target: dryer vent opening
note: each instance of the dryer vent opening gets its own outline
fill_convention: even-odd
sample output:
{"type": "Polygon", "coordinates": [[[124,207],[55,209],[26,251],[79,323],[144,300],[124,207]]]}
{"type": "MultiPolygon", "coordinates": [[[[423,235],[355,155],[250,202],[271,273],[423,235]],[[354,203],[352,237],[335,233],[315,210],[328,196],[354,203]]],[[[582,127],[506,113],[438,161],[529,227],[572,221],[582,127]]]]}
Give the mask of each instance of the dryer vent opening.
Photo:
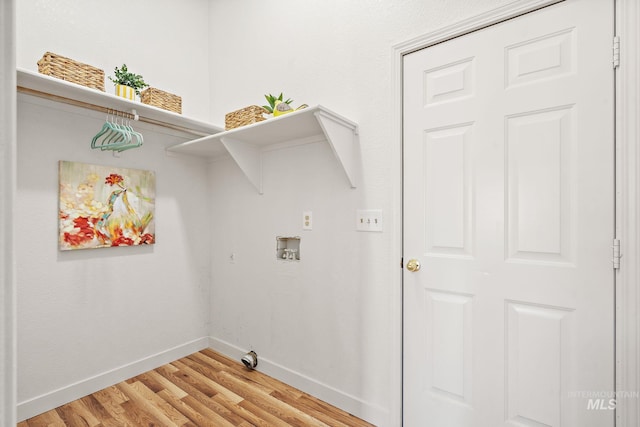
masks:
{"type": "Polygon", "coordinates": [[[242,363],[249,369],[252,370],[256,368],[258,364],[258,358],[257,354],[253,351],[250,351],[250,352],[244,355],[241,359],[242,363]]]}

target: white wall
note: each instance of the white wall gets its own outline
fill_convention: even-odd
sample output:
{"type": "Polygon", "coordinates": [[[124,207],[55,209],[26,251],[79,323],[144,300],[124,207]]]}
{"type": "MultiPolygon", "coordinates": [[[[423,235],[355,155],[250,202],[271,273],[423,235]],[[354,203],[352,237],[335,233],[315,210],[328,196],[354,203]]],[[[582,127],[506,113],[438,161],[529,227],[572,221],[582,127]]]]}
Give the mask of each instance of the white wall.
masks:
{"type": "MultiPolygon", "coordinates": [[[[207,164],[196,158],[167,157],[164,147],[185,141],[187,136],[138,122],[133,126],[144,134],[145,142],[141,148],[124,152],[120,158],[90,148],[90,140],[104,124],[104,114],[42,100],[21,94],[18,100],[17,199],[15,221],[18,300],[18,415],[20,420],[113,383],[206,346],[209,320],[210,264],[210,224],[207,164]],[[60,252],[57,248],[58,160],[64,160],[154,170],[157,178],[156,211],[157,243],[153,246],[60,252]]],[[[209,101],[200,92],[208,86],[206,48],[208,1],[194,0],[187,2],[118,0],[110,2],[65,0],[61,1],[20,1],[17,10],[17,66],[35,70],[35,63],[47,49],[107,69],[124,62],[158,86],[183,95],[186,114],[207,118],[209,101]],[[135,20],[125,26],[110,17],[116,9],[133,10],[135,20]],[[128,37],[135,41],[129,49],[118,50],[128,37]],[[187,72],[189,78],[175,77],[187,72]]]]}
{"type": "Polygon", "coordinates": [[[114,93],[113,84],[107,77],[114,77],[113,68],[126,63],[130,71],[143,76],[146,82],[152,86],[182,97],[183,114],[202,120],[209,120],[209,101],[206,95],[209,87],[208,52],[208,0],[137,0],[133,1],[121,0],[21,0],[17,2],[17,67],[37,71],[37,62],[47,50],[105,70],[105,92],[114,93]]]}
{"type": "Polygon", "coordinates": [[[165,157],[163,147],[181,138],[147,129],[145,148],[118,159],[89,151],[86,137],[98,129],[102,119],[70,108],[52,112],[47,104],[20,101],[19,120],[17,249],[19,298],[19,402],[27,403],[41,395],[210,334],[213,343],[236,351],[253,347],[274,373],[279,373],[379,425],[397,425],[399,418],[399,293],[397,288],[399,227],[399,141],[393,130],[392,45],[510,2],[506,0],[315,1],[277,0],[210,0],[170,1],[26,0],[17,5],[17,66],[35,71],[37,60],[48,50],[103,68],[107,75],[124,62],[155,86],[183,96],[184,114],[222,124],[225,113],[247,105],[263,103],[262,94],[283,91],[297,103],[321,104],[359,123],[363,170],[358,189],[350,189],[327,145],[319,143],[267,153],[264,160],[264,195],[259,197],[230,159],[207,166],[193,160],[165,157]],[[56,163],[62,159],[153,169],[158,173],[158,244],[152,248],[103,249],[61,255],[51,243],[32,244],[56,233],[56,221],[50,214],[56,203],[56,163]],[[285,234],[302,235],[302,262],[285,265],[275,260],[275,236],[285,234]],[[354,230],[355,208],[383,208],[386,224],[384,233],[359,233],[354,230]],[[314,211],[314,230],[301,231],[302,210],[314,211]],[[118,9],[133,11],[131,24],[108,18],[118,9]],[[124,280],[114,270],[123,270],[136,280],[124,280]],[[236,254],[235,264],[228,261],[230,252],[236,254]]]}
{"type": "Polygon", "coordinates": [[[16,422],[16,310],[15,261],[13,250],[13,226],[15,193],[16,145],[15,140],[16,133],[15,48],[14,42],[15,34],[15,2],[11,0],[0,3],[0,91],[3,95],[0,100],[0,426],[13,426],[16,422]]]}
{"type": "Polygon", "coordinates": [[[211,109],[213,120],[222,123],[225,113],[252,104],[263,105],[262,94],[283,92],[297,104],[321,104],[359,123],[363,171],[358,189],[351,191],[326,146],[319,143],[267,154],[264,167],[265,195],[259,196],[229,161],[213,164],[211,184],[216,216],[227,220],[213,224],[212,337],[237,348],[253,348],[271,364],[285,366],[292,383],[303,388],[320,390],[327,399],[379,425],[399,425],[399,353],[400,349],[399,236],[400,149],[398,136],[394,134],[393,45],[511,2],[507,0],[311,1],[281,0],[211,1],[211,109]],[[302,236],[303,259],[297,266],[284,265],[273,260],[274,236],[285,233],[302,236]],[[384,210],[385,231],[380,234],[355,232],[355,208],[379,208],[384,210]],[[313,210],[315,227],[313,231],[301,231],[302,210],[313,210]],[[229,252],[234,251],[238,259],[235,264],[228,263],[229,252]]]}
{"type": "MultiPolygon", "coordinates": [[[[370,419],[384,418],[379,425],[397,425],[398,384],[394,383],[398,301],[393,299],[397,259],[389,259],[398,240],[397,200],[398,140],[389,122],[392,93],[391,45],[512,1],[508,0],[307,1],[285,0],[206,0],[172,1],[19,0],[18,7],[17,66],[33,70],[46,49],[101,67],[110,75],[113,67],[124,62],[155,86],[183,96],[184,114],[222,124],[224,113],[251,104],[262,104],[262,93],[283,91],[297,103],[322,104],[360,123],[364,175],[358,190],[350,190],[323,143],[268,154],[265,160],[265,196],[258,196],[230,160],[212,166],[204,198],[211,197],[210,214],[200,212],[204,200],[184,200],[183,187],[201,186],[205,175],[201,163],[163,157],[161,146],[179,137],[147,131],[156,143],[142,157],[135,152],[118,159],[79,151],[74,139],[85,140],[76,129],[68,134],[62,128],[80,125],[87,133],[102,121],[98,116],[85,117],[76,109],[54,112],[44,123],[50,126],[35,131],[33,117],[49,116],[49,106],[20,101],[21,130],[19,159],[18,234],[55,236],[55,221],[45,205],[55,204],[55,163],[62,158],[155,169],[159,174],[159,225],[159,242],[151,252],[137,248],[57,257],[51,245],[18,242],[20,302],[20,375],[21,402],[124,363],[130,363],[205,333],[238,349],[253,347],[273,365],[289,369],[294,380],[309,374],[307,385],[316,382],[354,402],[362,402],[361,412],[370,419]],[[303,262],[283,265],[271,258],[276,232],[302,235],[303,262]],[[355,206],[384,208],[386,229],[379,235],[354,233],[351,225],[355,206]],[[137,288],[109,280],[114,267],[123,265],[128,273],[140,262],[153,279],[137,288]],[[213,245],[213,281],[211,305],[203,307],[193,295],[206,298],[209,245],[213,245]],[[314,211],[314,231],[299,232],[301,209],[314,211]],[[191,223],[214,220],[210,242],[200,243],[199,237],[208,233],[191,223]],[[134,11],[130,24],[108,18],[118,9],[134,11]],[[179,242],[170,259],[160,243],[167,238],[179,242]],[[100,323],[107,313],[122,315],[107,327],[100,323]],[[189,268],[183,252],[203,255],[189,268]],[[112,331],[120,332],[128,321],[124,347],[112,331]],[[181,241],[175,226],[196,235],[181,241]],[[200,316],[210,310],[212,322],[210,329],[200,316]],[[142,335],[138,326],[150,329],[152,338],[142,335]],[[232,250],[238,258],[230,265],[227,257],[232,250]],[[177,326],[157,313],[178,319],[177,326]],[[102,340],[118,343],[106,349],[102,340]],[[178,181],[161,183],[166,175],[178,181]],[[82,363],[61,363],[67,357],[82,363]],[[194,311],[184,323],[181,315],[194,311]],[[167,271],[181,279],[165,278],[167,271]],[[168,296],[179,299],[170,306],[168,296]]],[[[2,184],[12,188],[13,177],[3,159],[2,184]]],[[[6,222],[8,195],[2,194],[2,220],[6,222]]],[[[5,239],[1,239],[5,253],[11,250],[5,239]]],[[[11,264],[11,253],[0,258],[11,264]]]]}
{"type": "Polygon", "coordinates": [[[191,343],[207,336],[209,309],[206,302],[209,296],[209,222],[207,184],[207,165],[198,160],[169,157],[163,152],[165,147],[186,139],[161,133],[149,126],[135,125],[144,135],[145,143],[141,148],[125,152],[119,159],[109,153],[90,149],[90,140],[102,126],[105,117],[100,113],[87,115],[85,111],[69,108],[61,111],[58,105],[20,94],[18,105],[18,130],[17,217],[15,221],[18,297],[18,398],[20,415],[30,414],[40,408],[41,395],[46,395],[154,356],[191,343]],[[59,252],[57,248],[58,160],[67,160],[129,168],[154,170],[156,174],[156,244],[151,246],[59,252]]]}

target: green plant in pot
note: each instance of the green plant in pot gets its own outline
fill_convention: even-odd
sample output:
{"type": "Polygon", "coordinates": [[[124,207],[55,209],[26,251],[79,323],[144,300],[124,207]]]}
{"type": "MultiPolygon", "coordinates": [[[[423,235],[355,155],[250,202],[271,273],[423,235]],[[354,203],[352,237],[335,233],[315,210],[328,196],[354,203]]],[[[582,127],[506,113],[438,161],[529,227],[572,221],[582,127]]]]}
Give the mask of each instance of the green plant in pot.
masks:
{"type": "Polygon", "coordinates": [[[274,116],[272,117],[277,117],[295,111],[308,107],[308,104],[303,104],[296,108],[291,107],[292,99],[283,100],[283,93],[280,93],[277,97],[273,95],[263,95],[269,104],[261,107],[274,116]]]}
{"type": "Polygon", "coordinates": [[[124,63],[121,68],[115,67],[114,72],[115,78],[109,77],[109,79],[116,85],[116,95],[124,97],[132,100],[135,99],[135,95],[140,95],[140,90],[149,86],[144,80],[142,76],[130,72],[124,63]]]}
{"type": "Polygon", "coordinates": [[[267,101],[270,105],[264,105],[263,108],[269,113],[275,116],[279,115],[277,109],[277,104],[283,103],[287,105],[291,104],[293,100],[289,98],[283,102],[283,93],[280,93],[277,97],[271,94],[265,95],[264,96],[267,101]]]}

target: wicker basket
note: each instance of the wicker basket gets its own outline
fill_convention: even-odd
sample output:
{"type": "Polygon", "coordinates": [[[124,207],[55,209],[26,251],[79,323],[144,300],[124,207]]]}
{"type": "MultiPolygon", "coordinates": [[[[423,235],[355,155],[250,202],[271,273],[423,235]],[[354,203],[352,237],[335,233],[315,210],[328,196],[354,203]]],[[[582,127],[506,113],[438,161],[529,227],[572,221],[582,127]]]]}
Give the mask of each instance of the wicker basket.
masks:
{"type": "Polygon", "coordinates": [[[225,129],[228,130],[242,126],[259,122],[265,120],[264,114],[267,112],[263,107],[253,105],[225,114],[225,129]]]}
{"type": "Polygon", "coordinates": [[[67,81],[87,87],[100,90],[104,92],[104,71],[95,67],[50,52],[46,52],[43,56],[37,63],[39,73],[67,81]]]}
{"type": "Polygon", "coordinates": [[[182,112],[182,108],[181,97],[152,87],[150,87],[140,93],[140,99],[142,103],[154,106],[181,114],[182,112]]]}

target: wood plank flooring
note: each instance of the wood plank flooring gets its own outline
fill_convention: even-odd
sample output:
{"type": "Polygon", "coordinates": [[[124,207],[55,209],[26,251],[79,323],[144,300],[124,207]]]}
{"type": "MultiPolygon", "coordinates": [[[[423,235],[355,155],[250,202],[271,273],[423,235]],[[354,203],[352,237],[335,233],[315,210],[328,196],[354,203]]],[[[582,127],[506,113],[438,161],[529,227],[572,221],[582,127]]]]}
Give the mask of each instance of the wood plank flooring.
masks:
{"type": "Polygon", "coordinates": [[[206,349],[42,414],[19,423],[17,427],[107,427],[196,426],[213,427],[236,426],[310,426],[363,427],[372,425],[309,395],[257,371],[249,371],[241,363],[225,357],[211,350],[206,349]]]}

